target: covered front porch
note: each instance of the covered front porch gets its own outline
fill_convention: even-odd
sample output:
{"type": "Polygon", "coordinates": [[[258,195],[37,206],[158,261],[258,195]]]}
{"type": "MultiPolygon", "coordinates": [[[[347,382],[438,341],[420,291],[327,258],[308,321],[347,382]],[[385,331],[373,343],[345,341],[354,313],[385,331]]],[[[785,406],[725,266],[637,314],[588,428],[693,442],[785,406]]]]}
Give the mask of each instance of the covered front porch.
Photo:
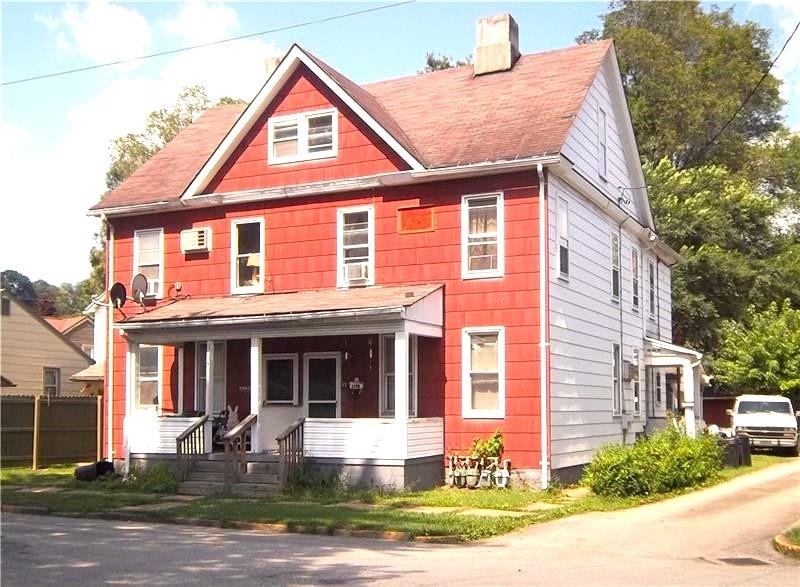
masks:
{"type": "Polygon", "coordinates": [[[180,451],[176,438],[190,434],[193,453],[211,454],[223,449],[222,437],[233,428],[242,435],[244,449],[252,456],[277,453],[284,460],[289,459],[289,442],[294,455],[319,468],[342,470],[354,485],[430,486],[440,482],[443,464],[443,407],[442,288],[436,285],[417,285],[179,301],[127,319],[120,325],[128,342],[129,391],[125,422],[126,453],[129,459],[171,459],[180,451]],[[150,387],[151,372],[163,373],[163,365],[151,366],[161,358],[171,348],[175,361],[167,380],[150,387]],[[291,432],[300,425],[301,434],[291,432]]]}

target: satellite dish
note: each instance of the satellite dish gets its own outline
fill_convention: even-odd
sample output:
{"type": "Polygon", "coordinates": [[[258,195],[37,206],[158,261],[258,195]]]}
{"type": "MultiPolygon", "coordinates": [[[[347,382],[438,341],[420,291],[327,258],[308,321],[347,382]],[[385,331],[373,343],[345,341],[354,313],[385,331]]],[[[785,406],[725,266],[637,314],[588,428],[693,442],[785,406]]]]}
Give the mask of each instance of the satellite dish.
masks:
{"type": "Polygon", "coordinates": [[[123,307],[125,303],[127,298],[127,294],[125,286],[119,282],[115,282],[112,286],[109,293],[113,304],[118,309],[123,307]]]}
{"type": "Polygon", "coordinates": [[[148,288],[148,282],[146,276],[140,273],[133,277],[131,285],[133,299],[141,304],[146,296],[148,288]]]}

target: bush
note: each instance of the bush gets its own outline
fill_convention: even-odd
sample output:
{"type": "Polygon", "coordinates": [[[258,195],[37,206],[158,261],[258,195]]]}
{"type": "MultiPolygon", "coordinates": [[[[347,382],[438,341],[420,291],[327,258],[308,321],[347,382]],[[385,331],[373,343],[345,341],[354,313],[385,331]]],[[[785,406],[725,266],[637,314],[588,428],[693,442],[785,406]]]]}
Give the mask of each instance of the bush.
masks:
{"type": "Polygon", "coordinates": [[[126,487],[132,490],[150,493],[154,493],[173,494],[177,492],[177,481],[170,469],[166,464],[160,463],[146,470],[141,469],[136,467],[132,467],[126,480],[126,487]]]}
{"type": "Polygon", "coordinates": [[[722,467],[722,450],[715,436],[703,435],[694,439],[690,438],[677,428],[672,426],[649,437],[639,440],[633,446],[609,445],[600,450],[585,470],[582,482],[598,495],[620,497],[649,495],[655,493],[665,493],[679,489],[699,485],[716,477],[722,467]]]}
{"type": "Polygon", "coordinates": [[[318,498],[333,498],[348,495],[349,489],[345,474],[338,468],[328,472],[324,472],[313,466],[306,464],[289,477],[287,485],[286,492],[294,497],[318,498]]]}
{"type": "Polygon", "coordinates": [[[471,452],[471,456],[481,459],[490,458],[498,458],[502,455],[504,447],[504,441],[503,436],[499,428],[487,439],[483,440],[479,438],[475,438],[472,443],[471,452]]]}

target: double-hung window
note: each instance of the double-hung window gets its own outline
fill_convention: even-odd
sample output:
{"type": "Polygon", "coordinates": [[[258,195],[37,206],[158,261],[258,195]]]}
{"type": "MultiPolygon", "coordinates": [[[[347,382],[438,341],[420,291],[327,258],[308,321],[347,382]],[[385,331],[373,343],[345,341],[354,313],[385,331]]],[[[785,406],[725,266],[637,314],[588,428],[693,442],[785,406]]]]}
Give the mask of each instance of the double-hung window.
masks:
{"type": "Polygon", "coordinates": [[[206,393],[208,382],[207,376],[208,346],[206,342],[196,342],[195,359],[196,364],[195,409],[208,414],[217,414],[224,410],[227,404],[226,375],[226,368],[227,346],[225,341],[216,341],[213,345],[213,352],[211,358],[213,362],[211,389],[211,395],[212,403],[210,413],[206,408],[206,393]]]}
{"type": "Polygon", "coordinates": [[[337,156],[337,130],[338,118],[336,109],[322,110],[275,117],[270,118],[268,124],[268,160],[270,164],[290,163],[337,156]]]}
{"type": "Polygon", "coordinates": [[[374,284],[375,249],[374,242],[374,208],[370,206],[340,209],[337,213],[337,287],[344,287],[370,285],[374,284]]]}
{"type": "Polygon", "coordinates": [[[655,373],[655,403],[660,406],[662,402],[663,389],[662,384],[662,375],[660,371],[656,370],[655,373]]]}
{"type": "Polygon", "coordinates": [[[611,292],[613,301],[618,301],[620,297],[620,243],[619,236],[615,234],[611,234],[611,292]]]}
{"type": "Polygon", "coordinates": [[[640,251],[634,247],[632,248],[631,263],[632,291],[632,306],[633,310],[638,312],[641,303],[640,298],[640,251]]]}
{"type": "MultiPolygon", "coordinates": [[[[396,376],[395,365],[395,339],[394,334],[382,336],[381,352],[381,385],[380,410],[381,416],[395,416],[395,380],[396,376]]],[[[417,336],[408,335],[408,413],[412,418],[417,415],[417,336]]]]}
{"type": "Polygon", "coordinates": [[[501,277],[504,272],[504,220],[503,197],[502,193],[464,196],[462,200],[461,215],[462,265],[462,278],[501,277]]]}
{"type": "Polygon", "coordinates": [[[231,292],[235,294],[240,293],[262,293],[264,288],[264,222],[262,217],[254,219],[241,219],[233,220],[231,224],[231,292]]]}
{"type": "Polygon", "coordinates": [[[146,297],[163,298],[164,269],[163,262],[163,253],[164,233],[162,228],[157,229],[139,230],[134,232],[134,261],[133,274],[143,274],[147,279],[147,285],[146,297]]]}
{"type": "Polygon", "coordinates": [[[144,345],[140,345],[138,355],[138,367],[136,391],[136,403],[138,408],[157,408],[159,401],[161,355],[159,346],[144,345]]]}
{"type": "Polygon", "coordinates": [[[601,178],[605,179],[607,176],[608,158],[607,139],[607,115],[606,111],[599,107],[598,112],[598,171],[601,178]]]}
{"type": "Polygon", "coordinates": [[[462,330],[462,417],[467,418],[505,418],[505,376],[504,327],[489,327],[487,328],[466,328],[462,330]]]}
{"type": "Polygon", "coordinates": [[[60,368],[43,367],[43,394],[47,396],[56,396],[60,395],[60,368]]]}
{"type": "Polygon", "coordinates": [[[648,304],[649,316],[651,320],[654,320],[656,315],[656,288],[655,267],[655,263],[651,257],[648,261],[648,304]]]}
{"type": "Polygon", "coordinates": [[[557,203],[557,228],[558,250],[558,260],[559,276],[564,279],[568,279],[570,272],[570,251],[569,228],[569,212],[568,201],[562,198],[558,198],[557,203]]]}
{"type": "Polygon", "coordinates": [[[639,349],[633,349],[633,362],[635,370],[633,374],[633,411],[634,415],[639,415],[641,412],[641,391],[639,375],[640,366],[639,365],[639,349]]]}
{"type": "Polygon", "coordinates": [[[621,357],[621,346],[617,343],[612,343],[612,409],[614,414],[621,414],[622,408],[622,396],[621,373],[622,364],[621,357]]]}
{"type": "Polygon", "coordinates": [[[264,373],[265,381],[264,390],[265,404],[275,404],[298,405],[298,383],[299,363],[298,354],[267,354],[264,358],[264,373]]]}

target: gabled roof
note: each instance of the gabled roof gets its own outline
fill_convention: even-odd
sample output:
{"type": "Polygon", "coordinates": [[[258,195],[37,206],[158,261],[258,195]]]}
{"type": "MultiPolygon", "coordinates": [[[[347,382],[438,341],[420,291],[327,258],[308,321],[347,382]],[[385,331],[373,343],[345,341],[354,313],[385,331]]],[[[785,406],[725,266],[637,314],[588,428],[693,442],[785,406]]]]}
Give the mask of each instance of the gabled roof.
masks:
{"type": "Polygon", "coordinates": [[[415,171],[492,162],[504,162],[558,154],[589,89],[611,46],[611,40],[522,56],[511,70],[474,77],[472,65],[360,86],[296,45],[292,47],[256,97],[247,107],[231,106],[209,110],[92,209],[97,210],[162,202],[172,202],[201,193],[277,93],[284,81],[302,64],[321,80],[415,171]]]}
{"type": "Polygon", "coordinates": [[[92,320],[88,316],[82,315],[77,316],[59,317],[46,316],[42,318],[50,325],[61,333],[65,335],[85,322],[91,322],[92,320]]]}

